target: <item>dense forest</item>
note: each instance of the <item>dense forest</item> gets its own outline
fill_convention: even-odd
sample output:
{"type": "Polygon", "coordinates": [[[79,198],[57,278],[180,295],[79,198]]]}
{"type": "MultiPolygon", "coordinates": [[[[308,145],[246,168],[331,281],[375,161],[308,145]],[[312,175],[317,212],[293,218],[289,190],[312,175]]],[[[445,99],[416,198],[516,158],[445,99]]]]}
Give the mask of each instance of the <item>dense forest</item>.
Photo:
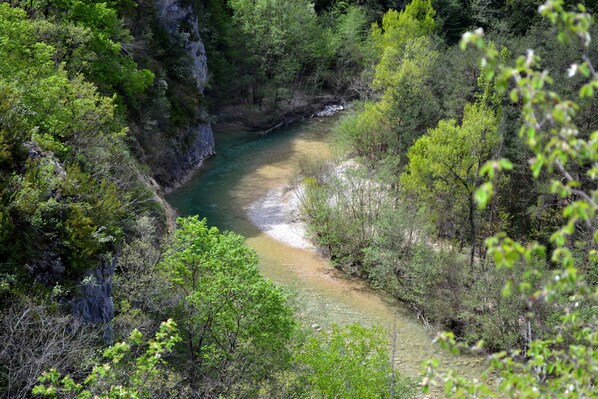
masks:
{"type": "Polygon", "coordinates": [[[407,398],[426,393],[451,397],[595,397],[598,374],[598,281],[597,252],[598,103],[593,92],[598,89],[595,1],[485,0],[158,0],[154,2],[126,0],[1,0],[0,6],[0,396],[10,398],[407,398]],[[298,298],[260,275],[259,258],[239,234],[219,230],[197,216],[178,219],[163,194],[180,186],[215,149],[210,125],[231,121],[262,132],[310,115],[324,105],[341,103],[347,107],[334,130],[335,162],[303,162],[296,183],[304,187],[301,208],[311,238],[338,269],[365,280],[399,300],[438,335],[438,343],[448,351],[474,353],[488,358],[488,372],[475,381],[438,371],[434,359],[425,363],[421,382],[400,375],[390,357],[388,330],[356,324],[310,327],[300,316],[298,298]]]}

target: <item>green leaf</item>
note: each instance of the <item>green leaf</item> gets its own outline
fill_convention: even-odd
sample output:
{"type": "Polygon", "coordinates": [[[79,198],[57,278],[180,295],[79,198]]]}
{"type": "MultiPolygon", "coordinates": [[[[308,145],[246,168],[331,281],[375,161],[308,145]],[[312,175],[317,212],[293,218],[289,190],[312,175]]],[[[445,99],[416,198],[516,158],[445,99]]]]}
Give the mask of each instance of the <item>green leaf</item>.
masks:
{"type": "Polygon", "coordinates": [[[507,159],[503,158],[498,161],[499,165],[502,170],[511,170],[513,169],[513,165],[512,162],[507,159]]]}
{"type": "Polygon", "coordinates": [[[593,97],[594,93],[593,85],[590,83],[583,85],[581,89],[580,90],[580,97],[582,98],[593,97]]]}
{"type": "Polygon", "coordinates": [[[533,175],[537,179],[541,171],[545,161],[544,157],[540,156],[533,160],[532,159],[531,167],[533,174],[533,175]]]}
{"type": "Polygon", "coordinates": [[[578,70],[587,78],[590,77],[590,70],[589,66],[587,62],[584,62],[578,66],[578,70]]]}
{"type": "Polygon", "coordinates": [[[491,199],[493,194],[493,184],[490,182],[486,182],[475,191],[474,197],[479,209],[484,209],[488,203],[491,199]]]}
{"type": "Polygon", "coordinates": [[[512,281],[510,280],[508,280],[505,284],[501,292],[501,296],[504,298],[511,296],[512,292],[512,281]]]}
{"type": "Polygon", "coordinates": [[[511,102],[516,103],[519,101],[519,92],[518,94],[517,89],[513,89],[512,91],[511,89],[511,102]]]}

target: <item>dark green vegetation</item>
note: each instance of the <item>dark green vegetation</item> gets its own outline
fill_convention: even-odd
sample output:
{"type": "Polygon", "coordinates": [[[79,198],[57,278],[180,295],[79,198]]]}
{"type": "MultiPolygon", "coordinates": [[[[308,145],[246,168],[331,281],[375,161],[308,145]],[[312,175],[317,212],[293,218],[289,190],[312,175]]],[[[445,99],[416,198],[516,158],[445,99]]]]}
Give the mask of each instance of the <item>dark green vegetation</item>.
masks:
{"type": "MultiPolygon", "coordinates": [[[[354,158],[352,170],[339,175],[317,169],[307,181],[308,193],[304,207],[310,219],[314,238],[327,248],[338,267],[366,278],[405,301],[430,322],[452,331],[468,344],[483,339],[488,350],[501,350],[525,347],[534,338],[547,335],[559,321],[560,307],[528,299],[546,284],[560,264],[550,257],[559,244],[551,234],[568,219],[563,212],[572,200],[555,195],[553,181],[562,174],[557,170],[541,169],[543,164],[528,166],[542,140],[525,149],[526,139],[518,133],[525,117],[520,114],[527,98],[504,91],[512,85],[482,71],[478,63],[479,54],[473,47],[462,50],[450,39],[450,31],[438,29],[449,22],[439,18],[447,12],[446,4],[435,10],[431,1],[414,0],[401,12],[389,11],[372,30],[369,41],[376,50],[371,96],[356,105],[356,110],[344,118],[337,129],[340,147],[354,158]],[[536,272],[531,277],[528,263],[518,262],[510,269],[497,272],[494,258],[486,256],[486,240],[500,231],[521,242],[536,241],[547,248],[546,255],[534,257],[531,263],[536,272]],[[493,177],[488,175],[488,160],[508,158],[510,171],[493,177]],[[506,282],[516,285],[524,278],[526,282],[518,295],[503,295],[506,282]],[[484,198],[490,182],[496,190],[484,209],[475,201],[484,198]]],[[[516,13],[507,18],[508,10],[517,4],[485,3],[488,16],[497,15],[480,24],[487,29],[488,48],[495,52],[497,62],[508,64],[532,47],[541,59],[541,66],[551,72],[551,89],[564,98],[574,97],[585,82],[579,76],[567,77],[567,68],[578,60],[581,48],[589,59],[595,61],[598,51],[595,41],[585,47],[557,40],[556,29],[549,20],[532,16],[523,31],[518,27],[524,14],[516,13]]],[[[566,245],[591,287],[596,285],[596,264],[587,254],[593,231],[576,225],[566,245]]],[[[580,131],[580,137],[588,137],[598,126],[595,116],[598,100],[587,94],[581,98],[571,118],[580,131]]],[[[571,169],[572,178],[594,187],[583,175],[586,162],[571,169]]]]}
{"type": "MultiPolygon", "coordinates": [[[[355,158],[338,174],[322,165],[310,166],[304,207],[315,237],[340,267],[370,280],[409,304],[428,321],[450,331],[442,340],[452,348],[484,341],[484,351],[493,352],[491,369],[502,377],[496,387],[437,374],[430,362],[424,387],[441,384],[451,396],[592,397],[598,376],[596,306],[597,125],[595,92],[598,88],[593,1],[577,9],[572,2],[549,1],[536,13],[541,1],[377,1],[353,2],[288,0],[190,1],[200,19],[213,73],[208,91],[215,104],[226,105],[231,97],[240,97],[253,111],[271,111],[324,94],[361,99],[338,127],[339,146],[355,158]],[[487,30],[465,34],[461,50],[456,45],[464,31],[480,26],[487,30]]],[[[409,396],[412,387],[391,369],[384,331],[353,326],[307,331],[296,318],[288,293],[259,276],[256,256],[236,233],[220,232],[197,218],[179,219],[176,231],[168,233],[165,212],[149,176],[165,184],[172,175],[168,163],[189,146],[188,130],[209,118],[184,44],[197,34],[185,20],[174,34],[160,24],[154,2],[67,0],[0,3],[0,337],[0,393],[5,397],[187,397],[384,398],[409,396]]]]}
{"type": "Polygon", "coordinates": [[[135,220],[140,215],[146,214],[156,218],[158,224],[164,225],[163,212],[141,171],[150,167],[152,173],[160,178],[168,151],[166,144],[179,142],[180,130],[196,122],[200,96],[184,65],[186,59],[183,50],[170,42],[166,33],[159,28],[151,9],[128,2],[110,4],[88,1],[66,1],[62,2],[24,2],[20,4],[1,3],[0,91],[1,95],[0,143],[1,147],[0,170],[0,268],[3,294],[18,288],[17,282],[31,274],[39,276],[46,285],[75,280],[101,262],[109,263],[124,238],[134,235],[135,220]],[[183,64],[176,73],[160,57],[183,64]],[[190,111],[182,113],[177,110],[177,101],[182,101],[190,111]],[[125,25],[133,25],[138,36],[134,38],[125,25]],[[181,86],[193,84],[191,90],[184,91],[181,86]],[[141,68],[138,64],[147,65],[151,70],[141,68]]]}
{"type": "Polygon", "coordinates": [[[118,331],[129,334],[129,339],[105,350],[100,359],[88,359],[90,375],[78,382],[75,375],[63,378],[55,368],[45,374],[35,392],[47,397],[70,397],[75,394],[96,395],[103,398],[124,397],[172,397],[175,391],[177,397],[252,397],[269,398],[354,397],[373,398],[390,397],[392,379],[396,379],[393,397],[405,397],[411,390],[410,384],[392,373],[388,356],[388,342],[383,330],[363,328],[359,326],[333,327],[331,331],[316,333],[305,330],[298,325],[286,293],[259,275],[256,254],[243,244],[243,237],[233,233],[221,233],[214,227],[208,228],[205,220],[193,217],[177,219],[179,226],[168,244],[162,258],[149,250],[153,236],[150,228],[141,239],[133,241],[122,250],[121,266],[127,271],[117,278],[115,299],[121,311],[113,322],[118,331]],[[138,328],[151,331],[157,330],[155,340],[145,342],[138,328]],[[345,370],[343,374],[330,374],[335,369],[345,370]],[[354,373],[357,366],[364,366],[361,373],[354,373]],[[159,327],[157,320],[170,319],[159,327]]]}
{"type": "MultiPolygon", "coordinates": [[[[256,255],[243,245],[241,236],[219,232],[196,219],[180,220],[180,229],[167,235],[166,211],[149,180],[152,175],[162,182],[168,177],[170,157],[184,152],[189,128],[205,121],[204,100],[193,77],[193,65],[185,49],[185,36],[191,28],[183,23],[175,34],[163,28],[153,3],[77,1],[51,2],[0,2],[0,284],[1,338],[0,395],[11,398],[30,397],[34,386],[42,382],[36,393],[60,397],[97,395],[135,397],[170,397],[175,390],[178,396],[227,397],[306,397],[321,391],[319,364],[307,343],[315,339],[300,327],[285,293],[259,276],[256,255]],[[98,353],[100,347],[126,336],[129,340],[98,353]],[[139,331],[156,339],[148,344],[139,331]],[[161,322],[170,318],[174,321],[160,327],[161,322]],[[72,377],[58,379],[61,373],[72,377]],[[45,369],[49,373],[38,381],[45,369]]],[[[330,346],[330,355],[352,367],[356,356],[376,356],[377,396],[392,389],[387,346],[379,331],[338,329],[321,342],[339,337],[358,344],[360,353],[340,345],[330,346]]],[[[339,390],[360,390],[367,373],[339,390]]]]}
{"type": "MultiPolygon", "coordinates": [[[[19,294],[30,274],[39,275],[43,282],[50,286],[64,279],[75,280],[86,270],[102,262],[112,262],[109,255],[131,228],[137,214],[160,212],[152,200],[153,194],[140,179],[138,165],[131,156],[125,142],[127,129],[116,105],[119,97],[102,95],[90,79],[95,79],[110,92],[119,84],[130,95],[144,90],[151,82],[153,74],[146,70],[138,70],[132,59],[121,57],[115,41],[125,40],[123,30],[114,11],[98,4],[96,8],[89,5],[78,13],[76,6],[61,24],[44,19],[28,18],[25,10],[2,3],[0,7],[1,32],[0,83],[2,117],[0,123],[1,162],[0,167],[0,247],[2,295],[19,294]],[[106,69],[121,69],[126,76],[108,76],[106,69]],[[97,12],[96,21],[78,22],[81,18],[93,17],[97,12]],[[108,48],[118,56],[108,56],[108,48]]],[[[42,10],[30,9],[32,15],[42,10]]]]}
{"type": "Polygon", "coordinates": [[[367,36],[368,20],[365,9],[351,3],[337,2],[319,13],[314,10],[313,3],[307,0],[260,1],[232,0],[226,2],[219,0],[208,0],[204,8],[214,30],[207,33],[208,58],[214,75],[212,89],[216,98],[229,98],[232,93],[239,99],[260,108],[274,109],[281,106],[302,101],[301,96],[312,96],[324,89],[334,94],[344,94],[353,80],[363,70],[366,48],[362,45],[367,36]],[[233,75],[237,79],[227,79],[233,75]]]}

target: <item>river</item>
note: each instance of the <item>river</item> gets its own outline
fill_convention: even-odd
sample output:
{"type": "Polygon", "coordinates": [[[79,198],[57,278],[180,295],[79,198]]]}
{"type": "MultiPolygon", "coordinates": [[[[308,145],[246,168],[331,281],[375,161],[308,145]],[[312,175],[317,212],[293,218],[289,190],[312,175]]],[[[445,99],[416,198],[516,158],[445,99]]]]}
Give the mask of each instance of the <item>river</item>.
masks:
{"type": "Polygon", "coordinates": [[[439,359],[443,368],[448,366],[469,377],[479,377],[482,369],[480,358],[465,356],[456,357],[443,352],[433,343],[429,334],[413,313],[385,293],[372,289],[360,279],[352,278],[333,268],[328,260],[311,251],[290,247],[263,233],[248,220],[247,208],[270,190],[287,185],[297,169],[298,162],[307,157],[312,158],[329,159],[331,155],[329,143],[331,126],[335,123],[335,117],[313,119],[283,128],[264,136],[229,127],[215,129],[216,156],[208,160],[188,183],[168,196],[168,202],[184,216],[197,214],[222,230],[231,230],[246,236],[246,243],[259,254],[261,273],[276,283],[290,288],[297,296],[300,307],[300,317],[309,323],[324,326],[330,323],[345,323],[356,322],[367,325],[380,324],[388,329],[390,336],[395,338],[395,363],[398,370],[408,376],[418,376],[424,359],[433,357],[439,359]]]}

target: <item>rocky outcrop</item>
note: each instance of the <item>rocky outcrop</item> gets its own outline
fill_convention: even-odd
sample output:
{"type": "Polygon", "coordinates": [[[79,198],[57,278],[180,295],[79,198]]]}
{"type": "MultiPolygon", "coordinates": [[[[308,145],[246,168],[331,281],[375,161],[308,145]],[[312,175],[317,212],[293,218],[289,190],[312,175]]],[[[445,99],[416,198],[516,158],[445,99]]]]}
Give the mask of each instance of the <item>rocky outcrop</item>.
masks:
{"type": "Polygon", "coordinates": [[[116,261],[116,257],[109,261],[102,261],[98,267],[87,272],[77,290],[77,295],[70,302],[71,314],[79,321],[85,324],[94,323],[107,324],[104,333],[104,337],[106,341],[111,341],[111,330],[108,324],[114,316],[114,305],[112,299],[112,279],[116,261]]]}
{"type": "Polygon", "coordinates": [[[189,2],[184,3],[179,0],[156,0],[156,6],[159,19],[162,25],[176,42],[183,41],[192,63],[191,68],[192,73],[197,83],[199,91],[203,93],[208,78],[207,59],[205,48],[199,33],[199,25],[198,18],[189,2]]]}
{"type": "MultiPolygon", "coordinates": [[[[63,304],[75,318],[77,322],[82,324],[99,323],[108,323],[114,317],[114,307],[111,295],[115,258],[110,261],[101,260],[98,265],[85,271],[81,280],[67,281],[67,296],[62,299],[63,304]]],[[[39,282],[49,287],[64,283],[69,277],[65,275],[67,269],[64,256],[64,249],[54,240],[39,240],[38,245],[40,249],[38,256],[27,263],[27,271],[39,282]]],[[[30,161],[35,161],[51,167],[55,178],[59,180],[67,179],[67,173],[57,157],[52,152],[44,150],[34,141],[24,143],[24,147],[27,151],[30,161]]],[[[51,194],[56,206],[60,206],[64,200],[59,190],[53,190],[51,194]]],[[[108,326],[105,330],[105,339],[110,340],[111,332],[108,326]]]]}
{"type": "MultiPolygon", "coordinates": [[[[181,151],[174,150],[170,163],[165,167],[166,175],[157,177],[164,187],[165,192],[169,192],[185,183],[191,177],[192,173],[200,167],[205,159],[214,155],[214,141],[213,132],[210,124],[204,123],[189,128],[186,134],[188,139],[191,139],[185,150],[181,151]]],[[[185,148],[184,144],[180,143],[174,143],[172,148],[185,148]]]]}
{"type": "MultiPolygon", "coordinates": [[[[159,21],[168,32],[175,43],[182,43],[189,56],[190,63],[189,67],[196,82],[198,91],[203,94],[208,79],[207,58],[204,45],[199,34],[199,21],[190,4],[179,0],[157,0],[156,5],[159,21]]],[[[189,127],[184,131],[182,139],[173,143],[173,155],[168,163],[164,168],[166,175],[157,177],[161,184],[169,191],[183,184],[188,178],[202,163],[205,159],[214,154],[214,140],[211,125],[205,121],[189,127]]],[[[206,115],[206,111],[201,113],[206,115]]]]}

